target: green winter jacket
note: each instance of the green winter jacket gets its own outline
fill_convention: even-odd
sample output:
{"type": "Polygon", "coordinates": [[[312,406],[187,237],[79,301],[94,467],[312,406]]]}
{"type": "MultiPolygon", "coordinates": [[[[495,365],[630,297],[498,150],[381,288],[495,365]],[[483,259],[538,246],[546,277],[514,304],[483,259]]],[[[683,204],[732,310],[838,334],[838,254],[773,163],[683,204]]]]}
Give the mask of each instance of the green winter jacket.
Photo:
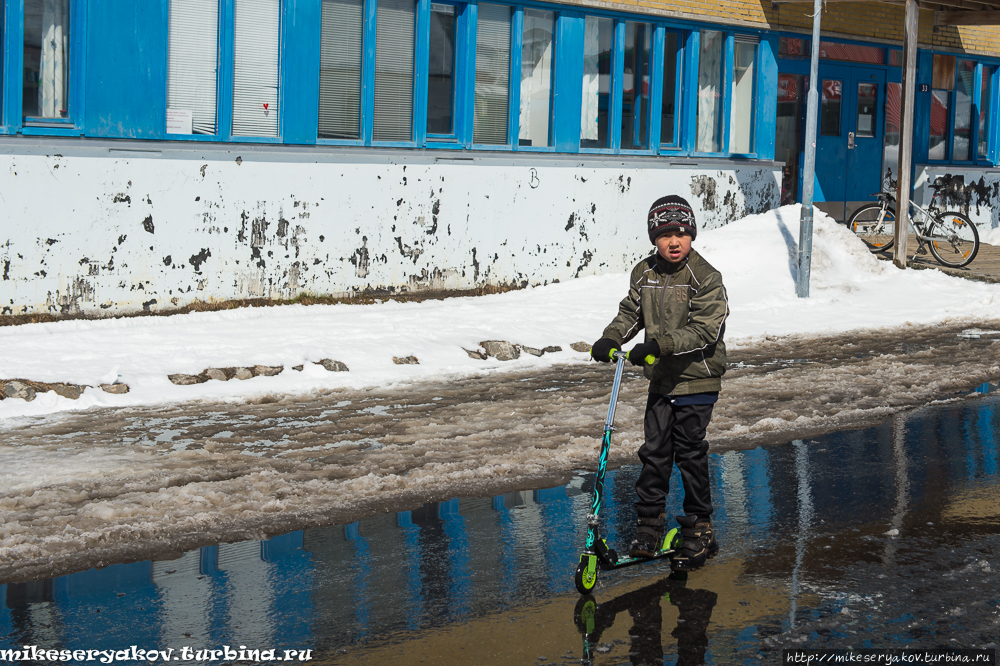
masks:
{"type": "Polygon", "coordinates": [[[721,377],[726,371],[725,321],[729,313],[727,297],[721,274],[693,249],[685,260],[675,265],[663,259],[656,253],[640,261],[632,270],[628,296],[621,301],[618,315],[604,331],[603,336],[624,345],[645,328],[645,339],[658,341],[662,355],[653,365],[644,365],[644,374],[650,381],[649,392],[670,395],[683,395],[721,390],[721,377]]]}

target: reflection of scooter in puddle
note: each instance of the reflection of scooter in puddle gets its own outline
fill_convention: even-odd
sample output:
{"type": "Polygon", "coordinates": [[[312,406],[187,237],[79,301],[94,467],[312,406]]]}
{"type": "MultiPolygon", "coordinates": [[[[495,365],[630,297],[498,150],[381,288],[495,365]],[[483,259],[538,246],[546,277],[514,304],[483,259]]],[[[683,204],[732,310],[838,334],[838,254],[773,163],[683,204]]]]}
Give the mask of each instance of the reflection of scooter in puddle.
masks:
{"type": "Polygon", "coordinates": [[[631,638],[630,661],[635,666],[663,665],[664,653],[661,643],[662,623],[661,598],[678,607],[679,615],[677,626],[671,634],[677,640],[678,666],[692,666],[703,664],[708,641],[706,631],[718,595],[708,590],[686,588],[686,574],[675,573],[651,585],[599,604],[592,596],[583,596],[576,605],[574,619],[577,627],[584,637],[584,653],[582,664],[593,664],[595,653],[606,651],[599,646],[602,634],[612,627],[618,614],[627,610],[633,619],[633,625],[629,632],[631,638]]]}

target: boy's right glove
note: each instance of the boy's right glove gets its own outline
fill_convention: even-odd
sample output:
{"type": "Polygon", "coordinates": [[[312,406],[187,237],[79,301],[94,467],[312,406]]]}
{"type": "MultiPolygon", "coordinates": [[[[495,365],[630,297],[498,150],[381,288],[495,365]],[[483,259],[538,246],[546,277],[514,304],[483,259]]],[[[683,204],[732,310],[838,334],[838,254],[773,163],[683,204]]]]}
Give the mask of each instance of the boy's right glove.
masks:
{"type": "Polygon", "coordinates": [[[642,366],[646,364],[652,364],[660,355],[660,347],[656,340],[650,340],[637,345],[628,352],[627,358],[630,363],[635,366],[642,366]]]}
{"type": "Polygon", "coordinates": [[[612,362],[613,360],[612,353],[618,349],[619,343],[609,338],[603,337],[594,343],[591,350],[591,354],[594,359],[601,362],[612,362]]]}

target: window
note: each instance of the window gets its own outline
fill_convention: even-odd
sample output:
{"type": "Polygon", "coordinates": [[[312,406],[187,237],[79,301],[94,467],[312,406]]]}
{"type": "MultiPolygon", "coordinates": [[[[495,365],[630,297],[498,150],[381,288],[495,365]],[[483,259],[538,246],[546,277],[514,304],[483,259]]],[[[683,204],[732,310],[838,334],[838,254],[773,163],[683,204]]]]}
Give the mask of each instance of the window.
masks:
{"type": "Polygon", "coordinates": [[[972,133],[972,105],[974,90],[975,62],[967,60],[958,60],[955,85],[955,110],[952,161],[967,161],[972,159],[971,147],[972,133]]]}
{"type": "Polygon", "coordinates": [[[374,120],[374,139],[378,141],[412,141],[414,35],[416,0],[377,0],[374,120]]]}
{"type": "Polygon", "coordinates": [[[550,145],[550,113],[552,90],[552,67],[554,52],[555,12],[524,8],[523,15],[521,61],[519,124],[519,146],[545,147],[550,145]]]}
{"type": "Polygon", "coordinates": [[[22,113],[25,119],[60,120],[69,118],[69,73],[70,13],[69,0],[24,0],[24,9],[22,113]]]}
{"type": "Polygon", "coordinates": [[[982,67],[979,112],[978,143],[978,149],[977,153],[979,158],[986,158],[988,150],[988,131],[989,125],[988,121],[990,105],[991,89],[990,85],[991,81],[992,71],[990,67],[984,66],[982,67]]]}
{"type": "Polygon", "coordinates": [[[583,84],[583,91],[581,115],[581,146],[587,148],[609,148],[610,89],[611,81],[612,50],[614,42],[614,23],[612,19],[587,16],[585,22],[583,84]]]}
{"type": "Polygon", "coordinates": [[[731,96],[732,102],[730,112],[730,153],[749,154],[754,152],[754,99],[756,72],[757,39],[737,35],[734,47],[734,66],[731,96]]]}
{"type": "Polygon", "coordinates": [[[723,78],[722,74],[724,33],[720,31],[703,30],[700,34],[699,51],[696,143],[695,151],[699,152],[716,153],[721,152],[722,92],[723,78]]]}
{"type": "Polygon", "coordinates": [[[882,171],[883,175],[883,190],[887,192],[890,188],[889,181],[897,171],[898,165],[898,152],[900,140],[900,132],[901,103],[902,97],[900,83],[888,83],[886,87],[886,99],[884,117],[884,142],[882,171]]]}
{"type": "Polygon", "coordinates": [[[796,57],[809,56],[811,40],[802,38],[779,37],[779,56],[792,56],[796,57]]]}
{"type": "Polygon", "coordinates": [[[821,97],[820,130],[821,136],[840,136],[841,130],[842,96],[843,83],[841,80],[823,79],[822,84],[821,97]]]}
{"type": "Polygon", "coordinates": [[[876,136],[876,118],[877,114],[876,105],[878,93],[878,85],[866,82],[858,82],[857,99],[856,136],[862,138],[870,138],[876,136]]]}
{"type": "Polygon", "coordinates": [[[956,60],[955,56],[935,54],[933,58],[931,110],[930,119],[928,160],[948,160],[948,131],[950,118],[951,100],[951,94],[955,87],[956,60]]]}
{"type": "Polygon", "coordinates": [[[648,148],[648,130],[650,108],[649,99],[649,86],[652,73],[651,52],[652,25],[648,23],[625,21],[624,61],[622,83],[623,92],[622,97],[621,130],[620,140],[621,150],[640,150],[648,148]]]}
{"type": "Polygon", "coordinates": [[[479,3],[478,12],[473,143],[501,145],[508,143],[508,119],[512,7],[487,3],[479,3]]]}
{"type": "Polygon", "coordinates": [[[808,84],[808,77],[804,75],[781,73],[778,77],[776,125],[775,140],[775,160],[783,162],[781,193],[780,205],[794,204],[798,199],[798,163],[800,148],[800,129],[802,125],[804,91],[808,84]]]}
{"type": "Polygon", "coordinates": [[[676,137],[677,115],[676,110],[677,90],[678,33],[667,31],[665,35],[665,41],[663,70],[660,129],[660,143],[666,145],[675,145],[677,141],[676,137]]]}
{"type": "Polygon", "coordinates": [[[454,136],[454,119],[456,14],[454,5],[439,3],[431,3],[428,75],[427,124],[427,135],[447,135],[454,136]]]}
{"type": "Polygon", "coordinates": [[[236,0],[235,5],[232,135],[237,136],[278,137],[279,59],[281,0],[236,0]]]}
{"type": "Polygon", "coordinates": [[[850,62],[874,64],[885,64],[886,50],[882,47],[877,47],[824,41],[820,40],[820,58],[850,62]]]}
{"type": "Polygon", "coordinates": [[[322,0],[318,137],[332,139],[360,139],[362,43],[363,25],[363,0],[322,0]]]}
{"type": "Polygon", "coordinates": [[[219,4],[217,0],[170,0],[169,22],[166,129],[167,134],[217,134],[218,15],[219,4]]]}

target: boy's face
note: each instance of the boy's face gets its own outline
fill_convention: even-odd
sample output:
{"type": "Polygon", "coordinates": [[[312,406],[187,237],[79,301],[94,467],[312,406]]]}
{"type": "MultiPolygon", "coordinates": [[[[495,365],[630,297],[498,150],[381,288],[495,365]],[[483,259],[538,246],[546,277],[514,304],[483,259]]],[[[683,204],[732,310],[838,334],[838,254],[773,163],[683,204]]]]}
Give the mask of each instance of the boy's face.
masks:
{"type": "Polygon", "coordinates": [[[658,236],[654,241],[660,256],[670,263],[678,263],[682,261],[687,257],[691,250],[692,238],[689,234],[676,230],[672,230],[658,236]]]}

